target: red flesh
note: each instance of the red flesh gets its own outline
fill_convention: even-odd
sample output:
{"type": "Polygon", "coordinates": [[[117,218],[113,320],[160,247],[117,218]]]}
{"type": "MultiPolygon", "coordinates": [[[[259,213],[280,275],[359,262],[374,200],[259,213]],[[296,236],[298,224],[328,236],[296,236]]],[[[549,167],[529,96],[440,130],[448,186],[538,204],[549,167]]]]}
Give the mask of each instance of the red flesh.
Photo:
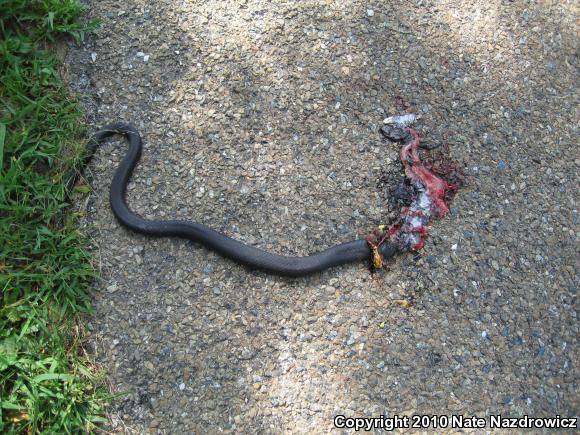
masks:
{"type": "Polygon", "coordinates": [[[432,219],[445,217],[449,211],[446,200],[458,189],[459,185],[449,183],[436,175],[421,162],[418,151],[420,140],[418,134],[412,129],[408,129],[413,139],[401,149],[400,156],[407,176],[412,186],[416,188],[418,193],[410,206],[403,209],[399,218],[386,232],[379,245],[388,240],[398,245],[400,249],[405,250],[417,251],[424,247],[424,240],[428,233],[426,226],[432,219]],[[421,192],[428,198],[427,205],[421,205],[421,192]]]}
{"type": "Polygon", "coordinates": [[[433,203],[431,210],[433,216],[439,217],[443,217],[448,214],[449,210],[445,201],[445,196],[447,192],[456,188],[447,183],[425,167],[422,163],[418,154],[418,149],[420,141],[418,134],[412,129],[408,129],[414,139],[400,150],[400,157],[405,169],[405,173],[412,185],[418,180],[425,187],[427,194],[433,203]]]}

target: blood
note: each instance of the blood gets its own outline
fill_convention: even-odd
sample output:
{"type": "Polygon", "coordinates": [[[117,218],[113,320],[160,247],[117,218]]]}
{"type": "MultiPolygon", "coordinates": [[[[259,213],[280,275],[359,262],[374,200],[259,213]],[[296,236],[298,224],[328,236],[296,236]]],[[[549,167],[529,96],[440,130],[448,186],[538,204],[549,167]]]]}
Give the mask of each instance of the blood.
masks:
{"type": "Polygon", "coordinates": [[[408,129],[412,137],[412,141],[401,149],[400,157],[405,169],[405,173],[413,186],[419,183],[423,186],[428,197],[433,202],[431,209],[435,217],[443,217],[448,214],[449,210],[445,201],[445,196],[448,191],[458,189],[452,186],[436,175],[424,166],[418,154],[418,149],[420,142],[419,135],[412,129],[408,129]]]}
{"type": "Polygon", "coordinates": [[[395,104],[397,108],[400,112],[404,112],[405,111],[411,107],[411,104],[405,100],[402,96],[396,96],[395,99],[395,104]]]}
{"type": "Polygon", "coordinates": [[[422,162],[419,153],[420,136],[410,127],[408,131],[413,139],[400,150],[400,157],[403,164],[406,176],[414,191],[413,198],[409,206],[403,208],[397,221],[390,226],[383,235],[378,245],[388,240],[397,245],[401,251],[418,251],[423,248],[428,231],[426,226],[433,220],[442,218],[449,213],[448,203],[463,181],[463,173],[456,163],[447,156],[448,148],[444,147],[443,152],[438,159],[431,159],[427,165],[422,162]]]}

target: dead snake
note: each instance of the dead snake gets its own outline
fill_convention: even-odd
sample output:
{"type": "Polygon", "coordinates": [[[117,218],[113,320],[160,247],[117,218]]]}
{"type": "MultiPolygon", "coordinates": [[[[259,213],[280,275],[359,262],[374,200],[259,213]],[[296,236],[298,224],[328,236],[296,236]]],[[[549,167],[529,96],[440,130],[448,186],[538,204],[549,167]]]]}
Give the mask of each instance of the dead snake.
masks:
{"type": "MultiPolygon", "coordinates": [[[[283,256],[267,252],[236,240],[218,232],[202,224],[181,220],[150,220],[142,218],[131,211],[126,202],[127,184],[142,152],[142,140],[137,130],[129,124],[115,123],[106,126],[94,134],[87,146],[87,155],[84,164],[88,163],[94,154],[99,144],[109,137],[115,135],[122,135],[127,139],[129,146],[127,153],[118,167],[112,181],[110,191],[110,203],[113,213],[121,224],[134,231],[148,236],[167,237],[178,237],[197,242],[227,258],[255,269],[286,276],[304,276],[346,263],[371,259],[371,251],[366,239],[356,240],[331,247],[323,251],[304,257],[283,256]]],[[[380,253],[383,258],[389,258],[397,252],[397,248],[391,243],[385,243],[380,246],[380,253]]]]}

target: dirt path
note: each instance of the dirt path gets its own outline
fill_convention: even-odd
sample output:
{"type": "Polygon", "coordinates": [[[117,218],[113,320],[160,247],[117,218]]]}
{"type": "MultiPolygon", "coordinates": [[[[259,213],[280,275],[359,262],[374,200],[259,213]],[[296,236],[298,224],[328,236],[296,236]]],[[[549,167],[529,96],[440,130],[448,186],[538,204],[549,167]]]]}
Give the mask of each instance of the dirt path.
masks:
{"type": "Polygon", "coordinates": [[[577,416],[577,339],[578,177],[575,89],[576,68],[573,2],[560,1],[558,6],[494,0],[448,1],[185,1],[89,0],[89,16],[102,19],[102,30],[82,48],[71,51],[68,74],[71,87],[85,94],[90,121],[96,127],[118,119],[133,122],[145,137],[145,151],[129,189],[130,205],[143,216],[199,220],[245,242],[280,253],[303,254],[359,236],[388,218],[387,192],[377,189],[375,180],[384,169],[396,179],[401,174],[396,145],[384,142],[378,131],[384,116],[408,110],[423,114],[418,128],[429,141],[450,143],[454,157],[465,162],[471,185],[457,196],[450,216],[434,225],[422,255],[401,257],[384,273],[371,276],[363,264],[350,265],[294,281],[251,272],[187,241],[145,238],[120,228],[108,209],[107,194],[113,171],[126,150],[119,142],[102,147],[91,166],[95,192],[87,207],[86,231],[92,235],[103,278],[95,295],[97,314],[92,321],[99,361],[109,370],[116,389],[130,394],[119,400],[113,414],[116,430],[162,433],[321,433],[333,431],[332,417],[410,414],[577,416]],[[415,305],[408,310],[391,302],[399,298],[413,299],[415,305]]]}

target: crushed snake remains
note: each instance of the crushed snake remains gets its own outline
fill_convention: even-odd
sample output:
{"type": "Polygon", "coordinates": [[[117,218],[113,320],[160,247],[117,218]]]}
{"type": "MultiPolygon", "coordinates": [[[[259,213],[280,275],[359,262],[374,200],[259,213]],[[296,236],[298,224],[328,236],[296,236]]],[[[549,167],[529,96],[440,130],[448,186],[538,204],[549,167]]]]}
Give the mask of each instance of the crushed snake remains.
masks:
{"type": "MultiPolygon", "coordinates": [[[[142,152],[142,140],[137,130],[130,125],[121,123],[107,125],[93,135],[87,146],[86,158],[82,166],[86,166],[93,156],[99,144],[112,135],[123,135],[129,143],[128,151],[114,174],[110,190],[110,203],[113,213],[121,224],[131,230],[148,236],[185,238],[200,244],[240,264],[275,274],[289,276],[303,276],[324,270],[328,268],[356,261],[370,261],[374,268],[382,268],[386,260],[399,252],[420,250],[423,246],[427,231],[426,226],[431,220],[444,217],[448,212],[448,202],[460,186],[460,181],[451,182],[444,180],[445,171],[435,171],[422,163],[418,151],[420,140],[418,134],[409,127],[416,119],[414,114],[386,118],[382,132],[388,139],[402,143],[400,155],[407,179],[413,191],[411,204],[403,209],[398,220],[388,227],[381,225],[370,233],[366,238],[336,245],[318,253],[302,257],[284,256],[267,252],[240,242],[199,223],[181,220],[150,220],[142,218],[131,211],[126,202],[127,185],[142,152]]],[[[455,169],[453,161],[449,167],[455,169]]]]}

